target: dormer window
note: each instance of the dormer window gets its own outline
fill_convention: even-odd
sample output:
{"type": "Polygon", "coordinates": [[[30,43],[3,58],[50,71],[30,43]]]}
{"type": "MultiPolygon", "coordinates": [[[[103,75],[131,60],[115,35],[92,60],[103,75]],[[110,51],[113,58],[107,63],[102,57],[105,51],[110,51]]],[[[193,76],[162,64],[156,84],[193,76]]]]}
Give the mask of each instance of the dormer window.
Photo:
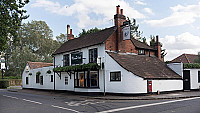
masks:
{"type": "Polygon", "coordinates": [[[89,49],[89,63],[96,63],[97,61],[98,53],[97,48],[93,48],[95,49],[89,49]]]}
{"type": "Polygon", "coordinates": [[[145,50],[141,49],[139,50],[138,51],[138,55],[145,55],[145,50]]]}

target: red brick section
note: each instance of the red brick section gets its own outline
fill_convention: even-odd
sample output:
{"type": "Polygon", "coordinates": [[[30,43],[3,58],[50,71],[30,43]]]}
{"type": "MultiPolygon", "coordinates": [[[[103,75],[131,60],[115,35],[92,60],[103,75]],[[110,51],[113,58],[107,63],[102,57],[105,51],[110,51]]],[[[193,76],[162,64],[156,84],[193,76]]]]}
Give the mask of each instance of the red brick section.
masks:
{"type": "Polygon", "coordinates": [[[161,54],[161,43],[160,45],[158,34],[156,37],[156,45],[155,47],[157,50],[156,54],[157,52],[156,56],[162,61],[161,54]]]}
{"type": "Polygon", "coordinates": [[[72,33],[72,29],[70,29],[70,25],[67,25],[67,40],[69,40],[74,39],[74,35],[72,33]]]}
{"type": "MultiPolygon", "coordinates": [[[[115,34],[113,34],[106,40],[105,45],[106,50],[114,51],[124,53],[128,52],[130,53],[134,53],[138,54],[138,50],[134,44],[133,45],[133,40],[123,40],[123,38],[122,27],[121,27],[126,20],[126,18],[123,14],[123,9],[121,9],[121,14],[120,11],[120,6],[118,6],[120,5],[116,6],[116,15],[114,15],[115,23],[116,28],[117,26],[117,31],[116,29],[115,34]]],[[[144,46],[144,44],[140,44],[140,43],[137,42],[137,46],[138,44],[144,47],[149,48],[151,49],[150,54],[151,55],[156,55],[155,52],[156,51],[152,49],[154,48],[146,47],[147,45],[144,46]]],[[[149,50],[145,50],[146,55],[149,55],[149,50]]]]}

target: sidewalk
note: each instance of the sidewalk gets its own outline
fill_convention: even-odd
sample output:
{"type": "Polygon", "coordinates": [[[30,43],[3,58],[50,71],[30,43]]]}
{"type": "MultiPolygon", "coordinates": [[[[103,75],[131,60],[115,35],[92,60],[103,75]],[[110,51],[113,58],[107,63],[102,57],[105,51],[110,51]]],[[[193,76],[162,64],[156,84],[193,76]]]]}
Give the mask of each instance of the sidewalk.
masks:
{"type": "Polygon", "coordinates": [[[164,93],[158,94],[160,95],[154,94],[134,95],[120,95],[106,94],[106,96],[101,95],[93,94],[92,93],[88,95],[87,94],[79,93],[70,92],[62,91],[57,91],[45,90],[41,90],[23,89],[7,89],[7,90],[12,92],[27,93],[42,95],[59,96],[69,98],[73,98],[78,99],[76,98],[83,99],[94,99],[111,100],[149,100],[166,99],[176,99],[185,98],[200,97],[200,91],[186,91],[172,92],[164,93]]]}
{"type": "Polygon", "coordinates": [[[176,99],[185,98],[200,97],[200,91],[189,91],[185,92],[181,91],[179,92],[170,92],[166,94],[162,94],[162,93],[158,95],[156,94],[149,95],[137,96],[129,96],[131,95],[125,96],[127,95],[119,96],[109,95],[97,97],[89,97],[95,99],[111,100],[150,100],[165,99],[176,99]]]}

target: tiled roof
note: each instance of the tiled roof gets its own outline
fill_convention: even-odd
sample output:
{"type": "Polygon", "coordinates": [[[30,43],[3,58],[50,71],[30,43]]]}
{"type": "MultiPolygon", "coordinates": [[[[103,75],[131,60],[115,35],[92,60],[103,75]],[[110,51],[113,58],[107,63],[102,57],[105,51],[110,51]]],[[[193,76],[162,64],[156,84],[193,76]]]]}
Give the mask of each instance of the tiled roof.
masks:
{"type": "Polygon", "coordinates": [[[133,38],[131,38],[132,43],[138,48],[143,49],[147,49],[150,50],[148,49],[152,50],[156,50],[155,49],[144,43],[137,40],[133,38]]]}
{"type": "Polygon", "coordinates": [[[56,50],[53,54],[54,55],[70,51],[78,49],[85,47],[86,47],[94,45],[103,43],[108,38],[116,31],[116,27],[112,27],[105,29],[97,32],[85,35],[81,37],[70,40],[64,43],[60,48],[56,50]]]}
{"type": "Polygon", "coordinates": [[[28,64],[30,68],[30,69],[34,69],[44,67],[53,66],[53,63],[49,63],[39,62],[28,62],[28,64]]]}
{"type": "Polygon", "coordinates": [[[195,59],[196,61],[198,59],[198,55],[190,54],[183,54],[179,56],[171,61],[173,63],[177,62],[188,63],[195,63],[195,59]]]}
{"type": "Polygon", "coordinates": [[[163,62],[156,57],[152,57],[136,55],[124,54],[115,53],[111,52],[107,52],[114,60],[126,70],[131,72],[137,76],[141,77],[145,79],[181,79],[181,76],[180,76],[173,71],[163,62]]]}

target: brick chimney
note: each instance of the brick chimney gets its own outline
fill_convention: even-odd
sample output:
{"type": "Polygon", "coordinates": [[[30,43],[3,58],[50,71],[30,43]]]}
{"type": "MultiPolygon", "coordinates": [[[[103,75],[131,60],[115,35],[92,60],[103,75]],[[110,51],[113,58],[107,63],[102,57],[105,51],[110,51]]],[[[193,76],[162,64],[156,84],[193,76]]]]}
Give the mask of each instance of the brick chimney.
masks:
{"type": "Polygon", "coordinates": [[[162,62],[161,53],[161,45],[159,41],[159,36],[157,34],[156,39],[156,43],[155,47],[157,50],[156,55],[162,62]]]}
{"type": "Polygon", "coordinates": [[[118,47],[119,41],[120,43],[123,39],[122,38],[124,37],[121,36],[122,32],[121,24],[122,26],[124,21],[125,23],[126,19],[126,18],[123,14],[123,9],[120,10],[120,5],[119,5],[117,6],[116,7],[116,14],[114,16],[114,20],[116,28],[117,26],[116,39],[116,51],[118,52],[119,51],[118,47]]]}
{"type": "Polygon", "coordinates": [[[72,33],[72,29],[70,29],[70,25],[67,25],[67,41],[73,39],[74,39],[74,35],[72,33]]]}

